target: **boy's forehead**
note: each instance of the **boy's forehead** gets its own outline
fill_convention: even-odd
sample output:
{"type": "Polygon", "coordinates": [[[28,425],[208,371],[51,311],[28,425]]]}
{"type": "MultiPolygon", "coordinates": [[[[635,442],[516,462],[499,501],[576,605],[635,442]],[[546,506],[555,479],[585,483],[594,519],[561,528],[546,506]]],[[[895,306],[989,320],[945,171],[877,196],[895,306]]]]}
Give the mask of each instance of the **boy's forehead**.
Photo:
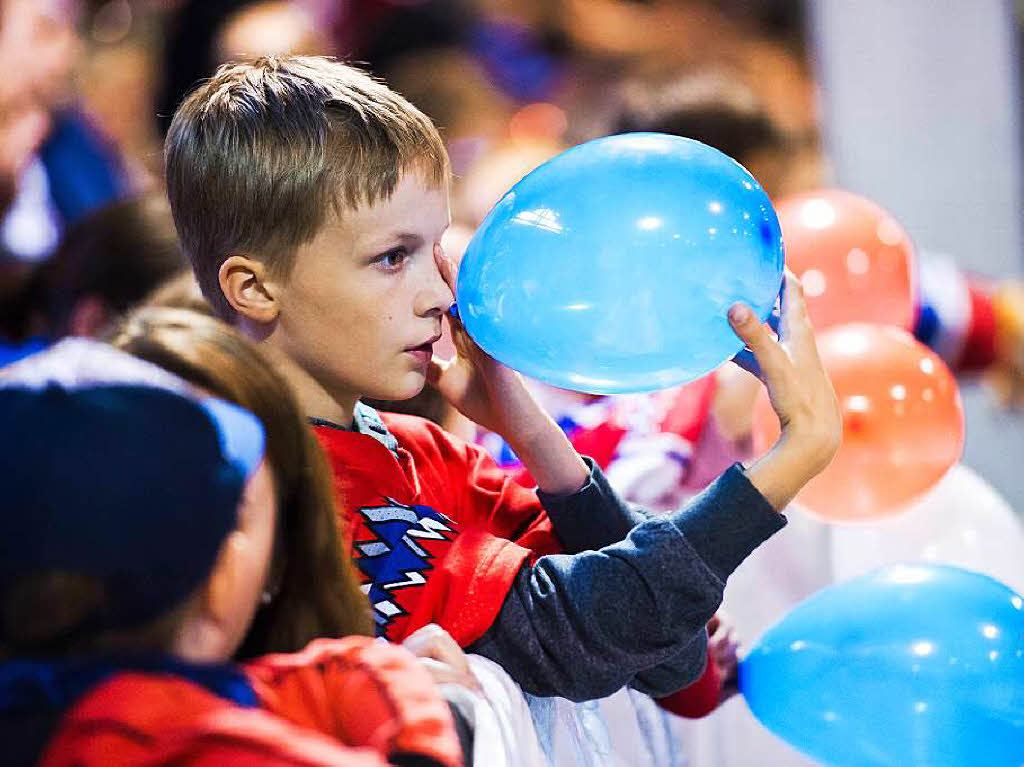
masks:
{"type": "Polygon", "coordinates": [[[346,230],[350,236],[375,238],[411,234],[420,236],[439,235],[450,223],[450,196],[447,184],[433,184],[421,173],[414,171],[403,175],[391,196],[356,208],[343,208],[334,215],[332,223],[346,230]]]}

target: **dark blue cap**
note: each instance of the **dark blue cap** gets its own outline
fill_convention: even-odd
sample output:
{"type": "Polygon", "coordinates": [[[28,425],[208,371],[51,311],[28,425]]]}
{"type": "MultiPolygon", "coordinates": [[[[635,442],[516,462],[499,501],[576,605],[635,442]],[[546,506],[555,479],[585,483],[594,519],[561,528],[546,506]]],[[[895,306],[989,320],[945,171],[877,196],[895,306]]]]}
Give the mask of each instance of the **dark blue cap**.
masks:
{"type": "Polygon", "coordinates": [[[185,383],[154,366],[92,341],[65,342],[0,372],[0,590],[31,574],[58,571],[93,576],[105,585],[108,597],[102,614],[89,621],[95,628],[122,628],[142,624],[181,604],[210,574],[223,540],[237,526],[237,511],[246,482],[263,458],[264,430],[254,416],[233,405],[193,393],[185,383]]]}

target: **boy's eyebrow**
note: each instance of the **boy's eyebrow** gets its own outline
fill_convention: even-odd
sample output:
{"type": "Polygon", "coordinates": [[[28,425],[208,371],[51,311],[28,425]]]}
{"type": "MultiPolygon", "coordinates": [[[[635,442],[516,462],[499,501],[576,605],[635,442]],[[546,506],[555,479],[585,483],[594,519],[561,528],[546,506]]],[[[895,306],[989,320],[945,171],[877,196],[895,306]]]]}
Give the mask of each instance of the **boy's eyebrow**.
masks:
{"type": "Polygon", "coordinates": [[[393,233],[387,233],[373,239],[373,247],[386,247],[398,240],[403,244],[422,243],[423,237],[419,234],[407,232],[395,232],[393,233]]]}

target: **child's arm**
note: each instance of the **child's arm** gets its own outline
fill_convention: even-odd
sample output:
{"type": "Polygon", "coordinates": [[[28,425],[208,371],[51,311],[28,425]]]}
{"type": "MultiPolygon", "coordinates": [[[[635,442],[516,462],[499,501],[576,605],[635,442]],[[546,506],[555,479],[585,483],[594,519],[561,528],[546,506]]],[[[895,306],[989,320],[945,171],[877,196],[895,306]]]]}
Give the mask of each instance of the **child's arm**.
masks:
{"type": "MultiPolygon", "coordinates": [[[[541,491],[557,495],[575,493],[587,483],[590,472],[561,429],[541,407],[523,383],[519,374],[500,364],[480,349],[468,336],[459,321],[449,317],[452,334],[458,353],[452,361],[433,360],[428,373],[430,382],[452,406],[472,421],[498,434],[506,440],[532,475],[541,491]]],[[[455,293],[455,275],[451,262],[438,247],[434,253],[440,272],[455,293]]]]}
{"type": "Polygon", "coordinates": [[[764,499],[737,465],[733,467],[681,510],[654,517],[634,527],[625,539],[595,551],[544,556],[520,569],[495,621],[484,635],[468,649],[496,661],[529,693],[585,700],[603,697],[632,682],[655,697],[666,696],[694,681],[706,667],[706,624],[720,604],[726,579],[750,552],[785,525],[785,519],[764,499]],[[638,679],[638,675],[665,664],[666,668],[638,679]]]}
{"type": "Polygon", "coordinates": [[[753,352],[759,363],[772,405],[781,422],[781,434],[776,446],[746,469],[748,479],[774,508],[781,510],[790,503],[800,489],[830,463],[841,442],[842,424],[836,396],[819,357],[800,282],[787,270],[785,291],[779,341],[775,340],[767,329],[746,306],[736,305],[730,312],[730,322],[736,333],[753,352]]]}
{"type": "Polygon", "coordinates": [[[751,347],[762,369],[773,405],[782,423],[782,434],[774,449],[744,472],[734,466],[684,509],[643,522],[618,543],[576,555],[545,556],[521,570],[496,622],[472,649],[499,662],[530,693],[584,699],[600,697],[636,680],[644,672],[669,663],[679,674],[663,681],[667,688],[648,692],[665,695],[694,680],[704,666],[707,648],[704,627],[720,603],[725,580],[752,550],[785,524],[780,511],[810,479],[827,465],[841,440],[840,420],[836,398],[818,357],[799,282],[788,273],[781,342],[777,342],[748,310],[731,313],[736,333],[751,347]]]}
{"type": "MultiPolygon", "coordinates": [[[[737,678],[737,654],[738,644],[731,628],[717,615],[708,623],[707,664],[701,677],[691,685],[669,696],[656,698],[656,703],[662,708],[676,715],[688,718],[701,718],[708,715],[726,700],[738,691],[737,678]]],[[[638,682],[645,675],[637,675],[638,682]]]]}

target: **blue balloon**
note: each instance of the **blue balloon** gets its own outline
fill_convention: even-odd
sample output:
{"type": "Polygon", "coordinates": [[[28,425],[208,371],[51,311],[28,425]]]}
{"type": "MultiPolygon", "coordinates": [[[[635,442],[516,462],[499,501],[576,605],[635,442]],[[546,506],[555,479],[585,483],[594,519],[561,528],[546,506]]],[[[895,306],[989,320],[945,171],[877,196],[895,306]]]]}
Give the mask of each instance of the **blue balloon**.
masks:
{"type": "Polygon", "coordinates": [[[658,389],[699,378],[735,355],[743,346],[727,324],[727,309],[738,300],[748,303],[763,319],[770,314],[782,280],[783,258],[780,225],[766,193],[743,167],[717,150],[690,139],[651,133],[634,133],[598,139],[566,151],[524,177],[492,209],[470,243],[460,267],[457,288],[459,314],[470,336],[490,355],[525,374],[560,387],[605,394],[658,389]]]}
{"type": "Polygon", "coordinates": [[[1024,763],[1024,599],[990,577],[949,566],[892,565],[839,585],[828,587],[803,602],[762,636],[740,667],[740,687],[752,712],[770,730],[824,764],[846,767],[907,767],[915,765],[1018,767],[1024,763]]]}

